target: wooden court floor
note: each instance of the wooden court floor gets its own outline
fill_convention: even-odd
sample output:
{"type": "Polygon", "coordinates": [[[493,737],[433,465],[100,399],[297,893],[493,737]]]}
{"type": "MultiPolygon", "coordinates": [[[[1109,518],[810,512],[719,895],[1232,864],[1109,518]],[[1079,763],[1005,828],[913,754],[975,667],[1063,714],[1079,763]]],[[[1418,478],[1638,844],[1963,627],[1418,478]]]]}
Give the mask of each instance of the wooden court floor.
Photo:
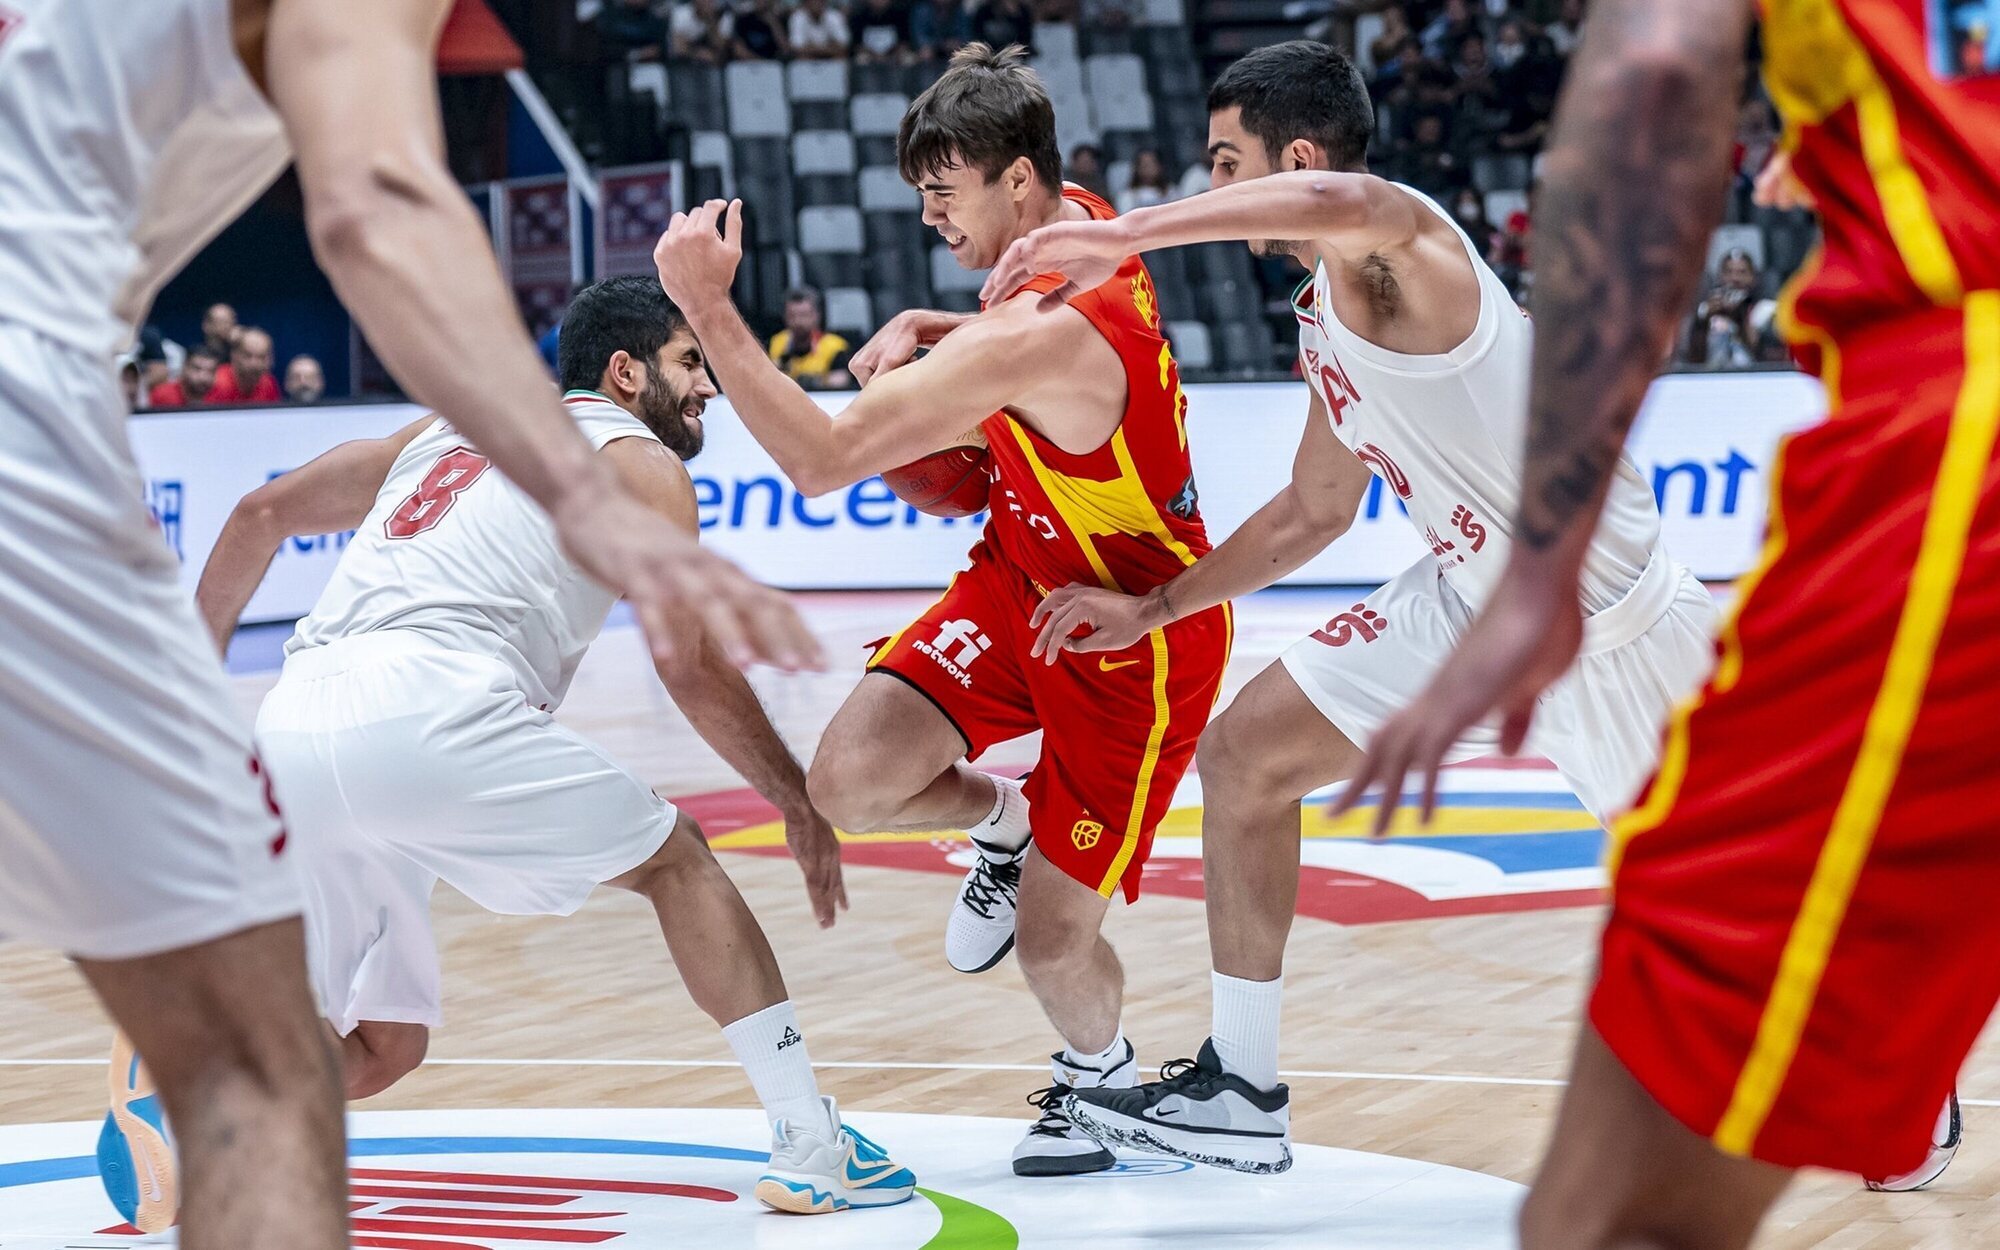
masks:
{"type": "MultiPolygon", "coordinates": [[[[1283,1053],[1299,1140],[1444,1163],[1525,1182],[1531,1177],[1559,1095],[1602,912],[1590,905],[1354,924],[1301,917],[1289,948],[1283,1053]]],[[[494,918],[445,889],[435,904],[447,979],[447,1022],[434,1038],[431,1064],[367,1106],[382,1109],[549,1107],[751,1106],[749,1092],[717,1030],[689,1004],[643,905],[605,891],[571,919],[494,918]]],[[[1030,1118],[1021,1098],[1043,1083],[1054,1039],[1010,960],[980,978],[954,974],[941,959],[941,933],[953,886],[947,874],[849,864],[850,911],[830,933],[813,926],[796,870],[781,857],[729,852],[722,859],[764,922],[779,953],[826,1089],[848,1106],[875,1110],[1030,1118]]],[[[1805,1175],[1783,1201],[1759,1246],[1856,1250],[2000,1246],[2000,1048],[1989,1036],[1974,1053],[1963,1077],[1967,1141],[1953,1168],[1930,1193],[1876,1196],[1844,1176],[1805,1175]]],[[[107,1026],[66,964],[41,950],[0,946],[0,1124],[94,1119],[101,1115],[107,1026]]],[[[739,784],[692,735],[647,673],[634,631],[611,629],[586,663],[562,715],[671,796],[726,790],[739,784]]],[[[1151,893],[1134,908],[1114,907],[1108,931],[1128,970],[1127,1031],[1147,1067],[1191,1052],[1208,1031],[1207,945],[1199,900],[1151,893]]],[[[835,672],[801,678],[760,672],[756,683],[795,749],[807,752],[859,672],[863,644],[897,627],[928,600],[918,595],[807,597],[840,665],[835,672]]],[[[1242,611],[1232,691],[1297,636],[1352,600],[1288,593],[1255,599],[1242,611]]],[[[237,678],[246,710],[272,681],[269,673],[237,678]]],[[[995,753],[1000,765],[1033,759],[1030,743],[995,753]]]]}

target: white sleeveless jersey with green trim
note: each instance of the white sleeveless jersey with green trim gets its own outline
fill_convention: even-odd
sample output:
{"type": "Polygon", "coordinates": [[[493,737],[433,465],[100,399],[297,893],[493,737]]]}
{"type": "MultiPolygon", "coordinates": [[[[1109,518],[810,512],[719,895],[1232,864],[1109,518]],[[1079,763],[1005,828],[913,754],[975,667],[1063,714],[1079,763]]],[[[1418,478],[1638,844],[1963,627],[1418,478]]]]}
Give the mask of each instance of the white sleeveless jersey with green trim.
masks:
{"type": "MultiPolygon", "coordinates": [[[[1465,247],[1479,280],[1480,302],[1476,327],[1459,346],[1441,355],[1413,356],[1384,350],[1346,328],[1333,310],[1324,264],[1295,294],[1302,372],[1327,409],[1334,432],[1393,492],[1430,549],[1449,587],[1475,611],[1483,606],[1505,565],[1520,495],[1525,448],[1533,326],[1476,248],[1445,210],[1419,191],[1397,187],[1451,225],[1465,247]]],[[[1660,519],[1653,495],[1629,460],[1621,457],[1599,529],[1586,559],[1582,591],[1584,611],[1591,614],[1626,598],[1660,548],[1660,519]]]]}

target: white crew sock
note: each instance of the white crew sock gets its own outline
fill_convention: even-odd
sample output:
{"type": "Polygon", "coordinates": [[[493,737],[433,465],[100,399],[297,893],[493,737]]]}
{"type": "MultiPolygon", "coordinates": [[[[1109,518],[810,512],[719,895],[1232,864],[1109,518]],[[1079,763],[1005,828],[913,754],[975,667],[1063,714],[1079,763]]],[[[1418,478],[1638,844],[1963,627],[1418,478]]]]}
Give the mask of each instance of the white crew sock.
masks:
{"type": "Polygon", "coordinates": [[[723,1026],[722,1032],[747,1074],[770,1121],[789,1120],[830,1141],[839,1132],[822,1100],[792,1003],[784,1001],[723,1026]]]}
{"type": "Polygon", "coordinates": [[[1237,1075],[1260,1090],[1269,1091],[1278,1084],[1278,1045],[1283,977],[1268,981],[1250,981],[1212,972],[1212,1021],[1211,1038],[1224,1070],[1237,1075]]]}
{"type": "Polygon", "coordinates": [[[1136,1064],[1127,1065],[1123,1071],[1113,1074],[1112,1069],[1126,1059],[1128,1044],[1121,1027],[1110,1044],[1102,1052],[1092,1053],[1082,1052],[1066,1043],[1059,1061],[1070,1070],[1063,1073],[1075,1088],[1110,1087],[1129,1087],[1137,1084],[1136,1064]]]}
{"type": "Polygon", "coordinates": [[[1030,834],[1028,806],[1021,781],[993,776],[996,796],[993,806],[984,817],[967,831],[976,841],[1012,854],[1018,852],[1027,844],[1030,834]]]}

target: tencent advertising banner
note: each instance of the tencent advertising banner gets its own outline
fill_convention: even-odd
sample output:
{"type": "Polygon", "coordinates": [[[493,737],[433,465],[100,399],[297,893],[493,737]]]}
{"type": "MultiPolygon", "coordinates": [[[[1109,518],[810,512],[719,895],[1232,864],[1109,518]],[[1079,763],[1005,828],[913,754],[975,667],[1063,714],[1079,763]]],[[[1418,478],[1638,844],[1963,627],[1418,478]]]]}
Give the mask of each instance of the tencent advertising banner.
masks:
{"type": "MultiPolygon", "coordinates": [[[[959,569],[983,519],[953,521],[925,516],[899,503],[876,478],[813,500],[799,495],[719,400],[707,411],[707,450],[691,464],[704,540],[770,583],[794,589],[939,588],[959,569]]],[[[1729,579],[1752,567],[1762,535],[1768,471],[1778,439],[1816,419],[1821,401],[1817,382],[1796,374],[1672,375],[1655,383],[1634,434],[1631,456],[1660,499],[1670,548],[1703,579],[1729,579]]],[[[378,405],[149,415],[131,421],[132,438],[154,511],[182,560],[190,588],[231,509],[242,495],[343,440],[384,436],[424,413],[411,405],[378,405]]],[[[1217,542],[1286,484],[1309,402],[1303,383],[1190,385],[1189,429],[1202,511],[1217,542]]],[[[1394,499],[1377,481],[1350,532],[1286,580],[1290,584],[1371,584],[1385,580],[1427,553],[1394,499]]],[[[248,622],[293,619],[310,609],[350,534],[298,538],[285,544],[245,617],[248,622]]],[[[817,397],[829,411],[840,408],[845,396],[817,397]]]]}

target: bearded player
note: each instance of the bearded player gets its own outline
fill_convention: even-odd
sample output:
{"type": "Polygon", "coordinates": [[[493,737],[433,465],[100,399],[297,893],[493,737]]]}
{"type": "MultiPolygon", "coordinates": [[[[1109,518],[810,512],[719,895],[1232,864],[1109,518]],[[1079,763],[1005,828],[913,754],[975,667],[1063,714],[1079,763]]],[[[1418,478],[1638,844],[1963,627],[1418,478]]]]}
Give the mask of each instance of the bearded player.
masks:
{"type": "MultiPolygon", "coordinates": [[[[1037,612],[1037,652],[1049,661],[1124,646],[1147,630],[1273,583],[1335,540],[1351,526],[1373,473],[1392,489],[1433,553],[1294,646],[1246,687],[1202,737],[1198,758],[1204,794],[1204,881],[1214,969],[1212,1037],[1177,1074],[1131,1091],[1078,1091],[1070,1112],[1082,1127],[1105,1138],[1251,1172],[1288,1167],[1289,1092],[1277,1082],[1282,960],[1298,892],[1300,799],[1359,770],[1375,731],[1417,696],[1492,589],[1512,545],[1532,327],[1463,230],[1428,196],[1365,172],[1374,114],[1364,81],[1345,55],[1321,43],[1297,40],[1256,50],[1228,68],[1211,90],[1209,143],[1215,190],[1111,221],[1052,225],[1017,244],[990,277],[997,287],[1055,268],[1074,280],[1048,298],[1061,298],[1138,250],[1192,243],[1250,239],[1260,255],[1290,255],[1312,272],[1297,294],[1301,362],[1312,400],[1289,486],[1196,565],[1141,597],[1081,586],[1058,589],[1037,612]]],[[[1659,724],[1708,671],[1717,612],[1706,589],[1663,548],[1655,498],[1632,465],[1618,463],[1609,508],[1584,557],[1585,655],[1552,693],[1533,742],[1601,821],[1623,809],[1657,762],[1659,724]]],[[[1492,753],[1503,742],[1501,725],[1473,725],[1450,748],[1454,760],[1492,753]]]]}
{"type": "MultiPolygon", "coordinates": [[[[981,857],[961,891],[946,938],[949,962],[964,972],[991,968],[1012,944],[1027,981],[1062,1038],[1051,1086],[1033,1097],[1045,1113],[1012,1155],[1019,1175],[1069,1174],[1111,1168],[1113,1154],[1073,1129],[1058,1105],[1072,1087],[1134,1084],[1137,1064],[1121,1030],[1122,966],[1099,930],[1112,895],[1135,899],[1152,840],[1216,696],[1228,649],[1229,616],[1221,605],[1143,634],[1122,650],[1045,665],[1031,660],[1029,617],[1049,590],[1078,581],[1142,594],[1188,567],[1209,547],[1195,504],[1177,371],[1164,339],[1150,277],[1135,259],[1065,306],[1042,311],[1038,297],[1061,278],[1030,278],[939,338],[925,358],[901,363],[936,319],[907,319],[891,330],[903,346],[856,362],[871,378],[857,399],[831,418],[771,363],[728,299],[739,254],[740,206],[715,204],[676,219],[656,252],[663,282],[699,333],[718,377],[752,432],[805,494],[818,495],[932,453],[975,425],[991,444],[991,521],[970,562],[934,607],[877,650],[859,686],[828,727],[810,772],[814,801],[837,825],[854,831],[970,829],[981,857]],[[1023,786],[985,776],[965,764],[993,744],[1043,729],[1043,755],[1023,786]]],[[[970,45],[910,108],[898,138],[900,170],[923,194],[925,218],[968,269],[989,267],[1011,243],[1039,225],[1111,217],[1103,200],[1061,182],[1052,106],[1020,52],[970,45]]]]}
{"type": "MultiPolygon", "coordinates": [[[[2000,405],[2000,77],[1965,70],[1968,36],[1920,0],[1772,0],[1761,30],[1767,84],[1788,125],[1775,184],[1794,175],[1821,212],[1824,245],[1787,291],[1779,323],[1828,385],[1830,419],[1786,442],[1773,481],[1765,558],[1742,588],[1708,688],[1673,721],[1660,770],[1639,806],[1613,829],[1613,906],[1569,1088],[1522,1224],[1529,1250],[1608,1247],[1741,1248],[1799,1166],[1890,1176],[1923,1166],[1954,1127],[1934,1117],[2000,993],[2000,916],[1983,903],[2000,890],[1991,780],[2000,761],[1990,720],[2000,689],[2000,479],[1993,466],[2000,405]]],[[[1353,791],[1380,781],[1392,806],[1408,771],[1434,772],[1441,742],[1492,711],[1523,724],[1577,649],[1577,570],[1641,396],[1689,300],[1725,192],[1750,9],[1746,0],[1599,0],[1558,112],[1536,226],[1538,334],[1517,547],[1483,614],[1418,705],[1382,731],[1353,791]]]]}
{"type": "MultiPolygon", "coordinates": [[[[348,1096],[372,1097],[420,1064],[443,997],[428,899],[440,879],[496,913],[569,915],[602,883],[649,900],[689,994],[722,1028],[773,1123],[772,1163],[754,1191],[768,1205],[801,1214],[898,1203],[912,1196],[914,1177],[841,1123],[832,1100],[819,1095],[803,1035],[765,935],[690,820],[551,716],[615,598],[563,554],[551,522],[442,419],[427,416],[389,438],[348,443],[253,492],[233,512],[204,571],[197,597],[218,645],[224,645],[279,546],[289,537],[358,528],[323,595],[289,642],[282,676],[260,709],[256,740],[287,810],[306,889],[307,960],[322,1012],[340,1039],[348,1096]]],[[[655,280],[627,276],[586,287],[567,309],[558,353],[567,413],[626,488],[691,536],[698,532],[693,482],[682,462],[702,447],[701,411],[714,393],[697,343],[655,280]]],[[[804,776],[743,678],[717,647],[705,644],[659,664],[659,676],[701,737],[782,813],[822,927],[844,902],[835,834],[808,802],[804,776]]]]}
{"type": "Polygon", "coordinates": [[[225,680],[179,581],[179,563],[148,515],[110,362],[163,285],[295,160],[315,257],[402,385],[451,417],[555,519],[568,550],[600,579],[627,592],[662,650],[676,620],[695,619],[775,660],[812,652],[801,625],[772,593],[756,589],[624,492],[550,395],[484,235],[444,160],[434,58],[447,0],[4,0],[0,5],[0,564],[0,930],[65,951],[148,1060],[150,1076],[122,1049],[111,1073],[114,1105],[99,1151],[114,1204],[148,1233],[176,1219],[175,1149],[186,1164],[184,1247],[325,1250],[347,1245],[347,1182],[337,1086],[303,976],[298,886],[225,680]]]}

